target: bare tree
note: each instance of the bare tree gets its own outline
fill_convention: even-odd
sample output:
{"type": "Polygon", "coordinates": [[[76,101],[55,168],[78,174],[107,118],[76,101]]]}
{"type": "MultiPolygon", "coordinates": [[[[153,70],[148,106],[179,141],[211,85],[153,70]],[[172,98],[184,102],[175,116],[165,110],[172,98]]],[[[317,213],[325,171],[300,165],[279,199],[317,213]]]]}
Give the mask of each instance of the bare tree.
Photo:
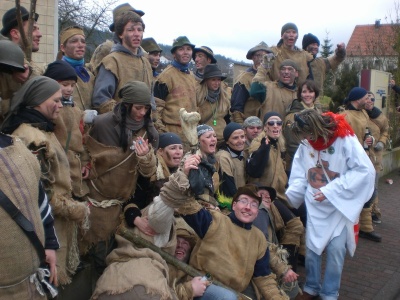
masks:
{"type": "Polygon", "coordinates": [[[111,36],[108,26],[112,23],[112,10],[117,4],[118,0],[100,0],[96,1],[80,0],[59,0],[58,4],[59,16],[59,30],[72,25],[77,25],[83,28],[86,37],[88,49],[87,50],[87,58],[90,57],[92,51],[100,44],[104,41],[104,33],[108,33],[111,36]]]}
{"type": "Polygon", "coordinates": [[[16,16],[18,25],[18,29],[20,33],[22,41],[22,48],[25,54],[26,59],[30,62],[31,62],[32,56],[32,37],[33,25],[35,21],[36,5],[36,0],[31,0],[29,14],[29,18],[28,31],[25,35],[24,27],[23,29],[23,24],[21,12],[21,7],[20,0],[15,0],[16,10],[16,16]]]}

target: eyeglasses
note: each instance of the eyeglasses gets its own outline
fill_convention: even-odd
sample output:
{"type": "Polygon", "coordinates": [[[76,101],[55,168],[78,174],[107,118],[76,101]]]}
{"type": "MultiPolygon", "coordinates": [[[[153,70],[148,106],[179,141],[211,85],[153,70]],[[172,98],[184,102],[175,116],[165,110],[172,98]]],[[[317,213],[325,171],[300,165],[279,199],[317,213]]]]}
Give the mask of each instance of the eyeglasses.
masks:
{"type": "Polygon", "coordinates": [[[257,202],[251,202],[246,199],[239,199],[237,202],[245,206],[248,206],[250,203],[250,208],[254,209],[258,209],[259,205],[257,202]]]}
{"type": "Polygon", "coordinates": [[[269,121],[266,123],[270,126],[275,126],[273,125],[282,126],[283,122],[284,121],[269,121]]]}

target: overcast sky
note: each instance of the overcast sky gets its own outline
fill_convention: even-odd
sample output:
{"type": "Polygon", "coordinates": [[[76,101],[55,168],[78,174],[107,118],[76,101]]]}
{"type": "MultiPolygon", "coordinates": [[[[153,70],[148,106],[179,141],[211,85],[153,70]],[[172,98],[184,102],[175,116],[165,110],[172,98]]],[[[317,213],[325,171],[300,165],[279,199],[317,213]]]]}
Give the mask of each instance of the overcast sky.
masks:
{"type": "MultiPolygon", "coordinates": [[[[276,45],[280,38],[281,27],[288,22],[292,22],[296,24],[299,30],[299,38],[296,45],[301,48],[301,42],[304,34],[312,33],[318,37],[322,44],[328,32],[328,36],[334,46],[341,42],[347,44],[356,25],[374,24],[376,19],[381,19],[381,23],[385,24],[395,19],[395,3],[400,0],[336,0],[328,1],[324,0],[314,1],[284,0],[277,1],[259,0],[233,1],[221,0],[168,0],[160,1],[137,0],[128,2],[136,9],[145,11],[143,18],[146,27],[144,37],[152,37],[159,43],[170,45],[177,36],[186,35],[195,46],[209,46],[215,53],[238,60],[248,62],[245,57],[247,52],[250,48],[263,41],[270,45],[276,45]]],[[[128,0],[122,0],[118,3],[126,3],[128,0]]]]}

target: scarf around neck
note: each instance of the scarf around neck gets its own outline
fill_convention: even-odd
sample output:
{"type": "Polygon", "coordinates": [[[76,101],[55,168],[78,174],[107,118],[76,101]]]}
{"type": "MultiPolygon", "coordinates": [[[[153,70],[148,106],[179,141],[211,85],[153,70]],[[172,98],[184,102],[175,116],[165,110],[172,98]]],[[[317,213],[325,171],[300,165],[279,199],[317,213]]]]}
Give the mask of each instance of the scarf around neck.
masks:
{"type": "Polygon", "coordinates": [[[176,68],[182,72],[185,73],[189,74],[190,73],[189,68],[189,63],[187,64],[182,64],[178,62],[175,60],[173,60],[171,64],[172,64],[172,66],[176,68]]]}
{"type": "Polygon", "coordinates": [[[86,83],[87,82],[90,80],[90,76],[84,66],[84,59],[78,60],[73,59],[66,56],[62,56],[64,57],[62,59],[67,62],[74,68],[76,73],[82,80],[82,81],[86,83]]]}
{"type": "Polygon", "coordinates": [[[207,93],[206,98],[210,103],[214,103],[218,101],[220,94],[220,89],[219,87],[217,91],[213,91],[208,89],[207,93]]]}
{"type": "Polygon", "coordinates": [[[330,116],[334,121],[336,123],[336,127],[334,129],[333,134],[329,139],[327,143],[325,143],[325,141],[322,137],[318,137],[316,141],[308,140],[310,144],[314,149],[319,151],[324,150],[330,147],[335,141],[338,137],[343,138],[347,136],[353,136],[355,135],[353,130],[350,125],[349,125],[345,119],[344,115],[335,114],[331,112],[327,112],[322,114],[322,115],[326,116],[330,116]]]}
{"type": "Polygon", "coordinates": [[[20,125],[25,123],[27,124],[31,124],[41,130],[48,132],[54,132],[54,124],[38,111],[32,108],[22,108],[16,115],[12,115],[10,119],[9,125],[2,130],[5,133],[10,134],[16,130],[20,125]]]}

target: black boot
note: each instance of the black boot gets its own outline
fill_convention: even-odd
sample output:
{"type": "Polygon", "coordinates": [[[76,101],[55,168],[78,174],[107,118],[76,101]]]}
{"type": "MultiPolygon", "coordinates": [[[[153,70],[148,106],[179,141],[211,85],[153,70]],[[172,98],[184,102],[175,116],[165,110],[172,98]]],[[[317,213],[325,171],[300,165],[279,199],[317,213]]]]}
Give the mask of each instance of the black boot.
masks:
{"type": "Polygon", "coordinates": [[[289,254],[288,259],[288,264],[291,265],[292,270],[295,272],[297,272],[298,256],[298,247],[295,245],[282,245],[283,248],[287,250],[289,254]]]}
{"type": "Polygon", "coordinates": [[[360,230],[359,233],[359,237],[361,238],[365,238],[371,240],[371,241],[380,242],[382,238],[380,234],[376,233],[375,231],[369,232],[365,232],[360,230]]]}

